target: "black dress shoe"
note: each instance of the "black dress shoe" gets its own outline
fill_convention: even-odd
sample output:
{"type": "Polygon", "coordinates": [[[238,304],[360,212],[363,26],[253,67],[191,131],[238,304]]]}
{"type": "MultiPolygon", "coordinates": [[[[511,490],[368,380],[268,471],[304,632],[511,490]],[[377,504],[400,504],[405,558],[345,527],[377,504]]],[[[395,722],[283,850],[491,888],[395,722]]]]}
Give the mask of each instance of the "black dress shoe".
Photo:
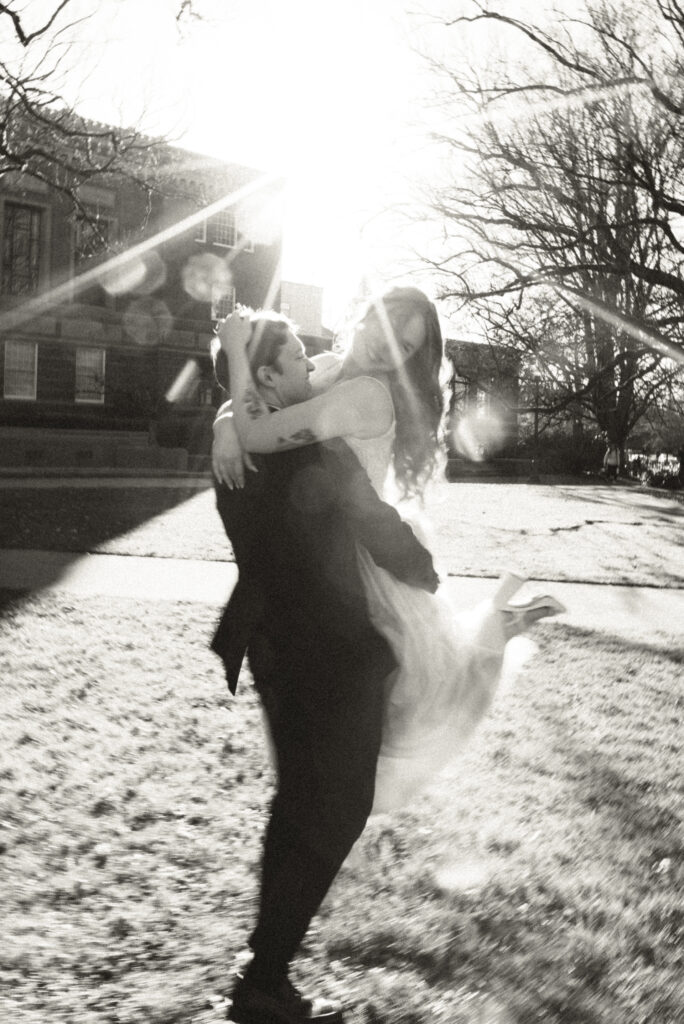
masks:
{"type": "Polygon", "coordinates": [[[232,1002],[227,1019],[238,1024],[317,1024],[344,1024],[343,1014],[339,1004],[320,998],[307,998],[301,995],[288,979],[283,981],[274,993],[261,991],[242,977],[233,991],[232,1002]]]}

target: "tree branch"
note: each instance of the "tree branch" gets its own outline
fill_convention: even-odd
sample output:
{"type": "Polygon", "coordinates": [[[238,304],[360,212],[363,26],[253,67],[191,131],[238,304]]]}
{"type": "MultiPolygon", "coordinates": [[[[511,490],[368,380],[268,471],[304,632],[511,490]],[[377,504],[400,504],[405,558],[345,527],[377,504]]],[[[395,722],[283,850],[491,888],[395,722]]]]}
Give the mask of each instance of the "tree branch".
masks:
{"type": "Polygon", "coordinates": [[[8,16],[12,21],[16,36],[24,48],[28,48],[32,41],[48,32],[61,13],[73,0],[62,0],[56,7],[47,22],[40,28],[32,32],[27,33],[24,30],[21,17],[12,7],[11,3],[0,3],[0,15],[4,14],[8,16]]]}

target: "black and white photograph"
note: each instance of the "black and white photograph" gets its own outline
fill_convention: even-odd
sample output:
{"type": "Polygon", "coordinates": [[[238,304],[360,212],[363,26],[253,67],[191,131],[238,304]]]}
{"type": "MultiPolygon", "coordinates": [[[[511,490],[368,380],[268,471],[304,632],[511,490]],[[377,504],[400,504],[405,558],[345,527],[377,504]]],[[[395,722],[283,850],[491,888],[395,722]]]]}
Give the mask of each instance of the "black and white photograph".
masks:
{"type": "Polygon", "coordinates": [[[0,1023],[16,1024],[682,1024],[684,1009],[684,4],[679,0],[12,0],[0,3],[0,913],[0,1023]]]}

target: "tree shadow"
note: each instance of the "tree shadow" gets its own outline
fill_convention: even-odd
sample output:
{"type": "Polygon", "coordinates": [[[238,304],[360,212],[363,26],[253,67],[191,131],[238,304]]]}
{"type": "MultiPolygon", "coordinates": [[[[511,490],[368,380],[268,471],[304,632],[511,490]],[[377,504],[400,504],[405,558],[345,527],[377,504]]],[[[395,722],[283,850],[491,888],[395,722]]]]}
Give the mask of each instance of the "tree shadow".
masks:
{"type": "MultiPolygon", "coordinates": [[[[674,668],[671,676],[676,679],[684,662],[684,644],[626,639],[622,636],[555,624],[549,650],[556,650],[565,638],[578,650],[593,645],[606,658],[616,656],[614,675],[599,673],[596,687],[587,692],[585,674],[580,670],[570,702],[562,687],[563,674],[554,673],[554,682],[532,714],[530,737],[543,737],[540,764],[537,746],[529,764],[543,776],[560,776],[565,795],[552,799],[546,828],[552,829],[558,802],[567,808],[563,815],[573,829],[570,847],[561,846],[562,866],[556,893],[552,881],[549,890],[549,927],[524,936],[524,955],[515,963],[500,959],[490,979],[496,990],[507,994],[505,1019],[514,1024],[529,1024],[530,1020],[598,1024],[605,1020],[606,1000],[620,968],[605,947],[603,927],[591,928],[591,908],[573,905],[573,888],[562,875],[574,870],[580,891],[584,883],[591,887],[596,872],[611,872],[613,850],[633,850],[639,881],[628,881],[630,896],[638,903],[647,900],[650,878],[659,878],[660,864],[677,864],[684,856],[684,844],[675,793],[679,787],[678,768],[681,757],[681,733],[675,734],[677,714],[681,718],[682,699],[665,684],[657,672],[640,672],[638,666],[655,659],[674,668]],[[641,732],[641,707],[654,714],[641,732]],[[578,718],[572,715],[572,703],[581,709],[578,718]],[[591,850],[597,862],[585,860],[591,850]],[[587,834],[593,833],[596,839],[586,843],[587,834]],[[661,740],[662,751],[653,748],[661,740]],[[551,924],[557,915],[557,931],[551,924]],[[581,876],[586,866],[587,882],[581,876]]],[[[654,1008],[660,998],[666,1004],[667,994],[658,995],[658,981],[666,982],[670,975],[649,975],[649,965],[657,962],[658,952],[655,933],[636,925],[632,933],[634,954],[651,986],[648,997],[654,1008]]],[[[616,911],[594,904],[598,917],[616,911]]],[[[602,893],[611,888],[611,875],[604,874],[602,893]]],[[[514,940],[519,922],[510,922],[510,934],[514,940]]],[[[615,1007],[617,1020],[624,1008],[615,1007]]],[[[666,1015],[649,1019],[676,1019],[666,1015]]]]}
{"type": "MultiPolygon", "coordinates": [[[[571,762],[571,776],[584,791],[580,802],[598,814],[610,814],[618,821],[621,834],[630,839],[641,839],[653,846],[655,855],[667,856],[664,851],[680,828],[680,817],[658,800],[657,780],[650,778],[648,764],[642,759],[616,765],[614,757],[604,749],[588,743],[586,735],[571,728],[565,714],[559,713],[546,721],[546,727],[554,729],[560,748],[571,762]]],[[[618,651],[622,663],[628,666],[642,663],[644,658],[656,657],[678,667],[684,665],[684,644],[667,646],[663,643],[626,640],[624,636],[601,633],[569,626],[558,627],[568,638],[582,644],[599,642],[605,649],[618,651]]],[[[646,704],[653,713],[660,712],[672,726],[682,699],[636,671],[627,675],[617,674],[613,684],[621,689],[615,696],[624,704],[630,705],[630,697],[648,697],[646,704]]],[[[596,710],[607,718],[620,712],[620,704],[613,700],[596,710]]],[[[634,742],[634,738],[620,733],[620,726],[616,723],[613,737],[615,741],[634,742]]],[[[684,843],[680,843],[679,853],[684,853],[684,843]]],[[[606,701],[612,695],[604,692],[603,697],[606,701]]]]}
{"type": "Polygon", "coordinates": [[[684,517],[684,504],[668,494],[666,499],[672,502],[672,507],[665,510],[655,504],[662,502],[663,494],[654,495],[631,488],[620,488],[619,485],[611,487],[607,485],[595,485],[589,500],[585,488],[581,494],[577,493],[577,488],[560,485],[557,490],[559,495],[569,501],[580,502],[584,503],[588,500],[595,504],[636,511],[646,519],[665,522],[676,521],[684,517]],[[638,499],[652,499],[653,505],[647,500],[638,499]]]}
{"type": "MultiPolygon", "coordinates": [[[[592,492],[590,499],[596,510],[595,517],[591,511],[587,514],[587,493],[578,494],[573,488],[560,488],[559,493],[568,503],[573,502],[582,504],[581,519],[575,525],[557,527],[561,531],[579,529],[585,526],[592,526],[603,530],[606,535],[607,554],[625,542],[619,538],[626,526],[633,527],[635,531],[630,551],[633,556],[632,567],[627,575],[633,578],[640,562],[647,567],[645,585],[681,587],[684,577],[678,569],[681,559],[675,552],[684,546],[684,533],[681,528],[684,517],[684,504],[674,501],[665,509],[659,497],[651,501],[635,500],[633,496],[635,492],[624,488],[621,493],[610,491],[608,487],[592,492]],[[670,565],[665,564],[661,556],[671,550],[670,565]],[[606,509],[605,518],[602,518],[602,509],[606,509]]],[[[624,581],[625,573],[616,568],[616,577],[624,581]]],[[[641,498],[650,498],[642,493],[641,498]]]]}

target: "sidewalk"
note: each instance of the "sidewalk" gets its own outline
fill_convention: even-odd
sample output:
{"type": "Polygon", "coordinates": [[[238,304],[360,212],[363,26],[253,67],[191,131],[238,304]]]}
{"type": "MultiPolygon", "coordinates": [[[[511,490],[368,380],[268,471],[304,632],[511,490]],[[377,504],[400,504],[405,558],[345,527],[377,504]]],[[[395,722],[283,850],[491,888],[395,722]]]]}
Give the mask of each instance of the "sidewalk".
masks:
{"type": "MultiPolygon", "coordinates": [[[[99,554],[79,555],[60,552],[12,549],[0,551],[0,587],[15,590],[67,592],[82,596],[99,595],[156,601],[165,600],[203,603],[219,607],[225,603],[237,579],[237,568],[233,562],[99,554]]],[[[684,590],[622,585],[559,582],[547,583],[530,580],[520,595],[523,600],[532,593],[549,590],[569,609],[554,621],[578,628],[606,633],[626,638],[647,634],[666,634],[678,642],[684,641],[684,590]]],[[[466,608],[490,596],[496,588],[496,580],[484,577],[450,576],[442,584],[456,608],[466,608]]]]}

